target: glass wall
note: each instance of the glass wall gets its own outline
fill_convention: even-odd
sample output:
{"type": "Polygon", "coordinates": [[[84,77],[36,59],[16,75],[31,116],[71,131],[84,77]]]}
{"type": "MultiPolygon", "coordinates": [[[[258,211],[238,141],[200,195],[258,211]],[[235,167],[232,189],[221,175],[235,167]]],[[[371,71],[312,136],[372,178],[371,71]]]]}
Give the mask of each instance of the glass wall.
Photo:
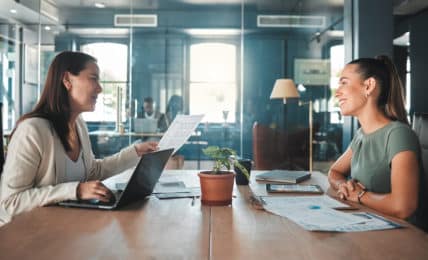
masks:
{"type": "Polygon", "coordinates": [[[242,146],[244,155],[250,157],[264,165],[269,165],[273,168],[308,169],[311,155],[316,170],[326,171],[331,163],[340,153],[342,138],[342,124],[338,116],[337,106],[335,106],[334,93],[337,83],[337,67],[343,66],[344,49],[337,50],[332,58],[330,48],[343,43],[343,1],[255,1],[245,1],[243,8],[243,28],[242,32],[243,42],[243,111],[242,146]],[[279,78],[288,78],[294,80],[301,98],[293,100],[269,99],[275,82],[279,78]],[[312,156],[308,145],[312,134],[312,156]],[[309,118],[313,120],[310,129],[309,118]],[[310,112],[310,103],[314,106],[310,112]],[[337,59],[342,59],[338,64],[337,59]]]}
{"type": "Polygon", "coordinates": [[[15,100],[17,96],[16,92],[18,84],[17,80],[18,80],[17,74],[19,74],[19,69],[17,66],[19,63],[19,46],[17,38],[19,28],[13,24],[10,24],[6,21],[2,21],[0,32],[2,36],[0,39],[0,79],[1,85],[0,91],[2,99],[3,121],[3,128],[9,129],[14,124],[16,113],[15,100]]]}
{"type": "Polygon", "coordinates": [[[341,121],[334,103],[330,81],[338,53],[336,46],[341,45],[343,34],[337,34],[342,28],[343,1],[300,1],[296,4],[286,0],[226,1],[183,1],[177,0],[155,1],[148,0],[134,1],[129,0],[115,1],[42,0],[38,1],[23,0],[18,3],[12,0],[0,0],[2,7],[0,14],[0,60],[3,108],[3,126],[6,131],[11,130],[19,116],[33,109],[42,90],[48,67],[54,56],[64,50],[84,51],[97,58],[101,73],[100,78],[103,90],[98,99],[95,112],[82,115],[87,122],[95,155],[101,157],[111,154],[138,140],[158,140],[177,114],[204,114],[205,116],[195,132],[178,153],[188,163],[206,159],[200,150],[209,145],[228,146],[238,151],[239,156],[255,159],[254,148],[259,143],[280,163],[271,167],[307,168],[309,145],[309,101],[313,102],[314,132],[314,160],[329,162],[338,155],[341,144],[341,121]],[[290,100],[284,105],[282,100],[270,100],[270,93],[277,78],[292,78],[299,88],[301,105],[297,100],[290,100]],[[258,137],[254,123],[267,131],[270,138],[258,137]],[[141,128],[141,123],[153,124],[155,116],[155,127],[141,128]]]}

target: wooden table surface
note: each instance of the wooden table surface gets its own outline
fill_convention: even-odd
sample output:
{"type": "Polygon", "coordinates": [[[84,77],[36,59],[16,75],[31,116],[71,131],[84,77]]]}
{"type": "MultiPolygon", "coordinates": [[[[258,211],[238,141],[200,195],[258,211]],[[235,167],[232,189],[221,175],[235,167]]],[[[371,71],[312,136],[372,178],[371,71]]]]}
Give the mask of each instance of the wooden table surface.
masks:
{"type": "MultiPolygon", "coordinates": [[[[0,228],[0,259],[265,259],[428,259],[428,235],[416,228],[403,222],[406,227],[401,229],[365,232],[340,233],[332,232],[308,232],[287,219],[256,209],[249,203],[250,189],[246,186],[235,186],[233,205],[225,207],[213,207],[201,206],[199,199],[192,207],[191,198],[164,200],[159,200],[154,196],[115,211],[63,208],[54,206],[39,208],[18,216],[10,223],[0,228]]],[[[164,176],[176,176],[184,181],[189,186],[197,185],[198,181],[195,171],[178,171],[165,171],[164,176]]],[[[308,183],[317,183],[326,190],[328,185],[325,176],[315,172],[308,183]]],[[[258,194],[265,192],[264,185],[252,180],[251,187],[258,194]]]]}

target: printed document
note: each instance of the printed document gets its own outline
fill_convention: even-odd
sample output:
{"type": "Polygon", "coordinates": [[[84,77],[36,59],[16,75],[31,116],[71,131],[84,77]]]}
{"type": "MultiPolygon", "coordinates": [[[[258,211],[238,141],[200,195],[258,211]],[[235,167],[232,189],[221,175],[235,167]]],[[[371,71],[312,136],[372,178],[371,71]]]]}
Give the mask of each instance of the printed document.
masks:
{"type": "Polygon", "coordinates": [[[300,196],[296,197],[262,197],[265,203],[264,208],[272,213],[286,217],[298,224],[306,229],[312,230],[316,227],[328,227],[334,225],[346,225],[364,222],[364,219],[360,217],[351,215],[334,210],[332,208],[340,206],[341,203],[325,196],[300,196]]]}
{"type": "Polygon", "coordinates": [[[339,209],[337,208],[344,209],[352,207],[335,199],[334,199],[326,195],[322,195],[318,196],[262,196],[262,200],[268,204],[277,207],[286,207],[295,205],[298,206],[304,206],[317,205],[333,209],[339,209]]]}
{"type": "Polygon", "coordinates": [[[158,146],[160,150],[168,149],[170,148],[174,148],[174,153],[184,144],[194,131],[204,116],[205,115],[177,115],[174,120],[165,133],[159,142],[158,146]]]}
{"type": "Polygon", "coordinates": [[[400,225],[373,214],[361,212],[351,213],[345,213],[333,209],[336,208],[343,208],[347,205],[324,195],[325,196],[310,196],[262,197],[264,209],[274,214],[281,216],[286,217],[307,230],[314,231],[325,231],[348,232],[376,230],[391,229],[400,227],[400,225]]]}
{"type": "Polygon", "coordinates": [[[322,230],[321,229],[318,231],[325,231],[348,232],[370,231],[375,230],[383,230],[400,228],[402,227],[399,223],[394,222],[375,214],[366,212],[357,212],[355,213],[347,213],[352,215],[359,216],[366,219],[365,221],[360,223],[342,226],[331,226],[322,230]]]}

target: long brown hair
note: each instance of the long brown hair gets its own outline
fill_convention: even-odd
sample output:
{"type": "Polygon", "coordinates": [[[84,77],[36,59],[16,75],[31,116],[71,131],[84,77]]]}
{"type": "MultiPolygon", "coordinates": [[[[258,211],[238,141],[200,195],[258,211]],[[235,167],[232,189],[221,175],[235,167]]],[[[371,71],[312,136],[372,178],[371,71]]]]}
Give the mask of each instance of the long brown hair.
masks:
{"type": "Polygon", "coordinates": [[[352,61],[347,64],[354,64],[358,65],[358,71],[364,80],[370,77],[374,77],[380,87],[380,94],[378,100],[378,105],[384,112],[388,118],[394,121],[398,121],[409,124],[405,108],[404,101],[403,87],[396,68],[390,59],[387,56],[381,55],[374,58],[362,58],[352,61]]]}
{"type": "Polygon", "coordinates": [[[47,119],[52,125],[60,139],[66,151],[70,151],[71,147],[67,139],[70,131],[68,124],[71,114],[67,89],[63,83],[63,79],[66,72],[68,72],[76,76],[83,70],[84,70],[88,62],[96,62],[95,58],[87,54],[79,52],[64,51],[57,55],[52,62],[49,68],[45,84],[40,99],[32,111],[22,116],[17,122],[15,130],[19,123],[26,119],[36,117],[47,119]]]}

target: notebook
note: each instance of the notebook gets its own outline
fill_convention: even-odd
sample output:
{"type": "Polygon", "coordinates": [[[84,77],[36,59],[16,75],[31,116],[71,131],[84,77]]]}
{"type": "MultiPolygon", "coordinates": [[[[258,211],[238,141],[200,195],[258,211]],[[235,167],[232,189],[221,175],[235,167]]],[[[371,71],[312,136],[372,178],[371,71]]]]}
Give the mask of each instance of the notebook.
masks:
{"type": "Polygon", "coordinates": [[[261,181],[269,182],[288,183],[293,183],[293,184],[301,182],[310,178],[311,174],[307,171],[301,171],[281,170],[274,170],[266,172],[256,175],[256,180],[261,181]]]}
{"type": "Polygon", "coordinates": [[[157,119],[141,118],[135,118],[134,121],[134,132],[139,133],[153,133],[157,132],[158,125],[158,121],[157,119]]]}
{"type": "Polygon", "coordinates": [[[105,209],[115,209],[117,208],[145,198],[153,192],[155,185],[158,181],[168,160],[174,149],[167,149],[145,154],[140,160],[126,185],[124,185],[123,190],[112,190],[114,195],[113,200],[107,203],[96,200],[81,200],[77,201],[71,200],[58,203],[60,206],[88,208],[105,209]]]}

